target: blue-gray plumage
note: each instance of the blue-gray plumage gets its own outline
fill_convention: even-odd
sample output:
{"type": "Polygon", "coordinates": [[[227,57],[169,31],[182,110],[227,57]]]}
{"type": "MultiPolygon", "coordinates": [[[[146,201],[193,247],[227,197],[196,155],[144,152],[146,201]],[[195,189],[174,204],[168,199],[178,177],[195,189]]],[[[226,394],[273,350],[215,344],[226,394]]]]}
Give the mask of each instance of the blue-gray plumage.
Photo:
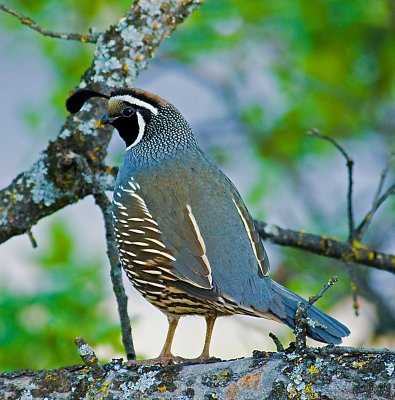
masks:
{"type": "MultiPolygon", "coordinates": [[[[126,142],[127,148],[118,176],[113,201],[113,220],[122,265],[134,286],[153,304],[163,311],[169,318],[169,330],[166,342],[158,361],[167,362],[175,359],[171,352],[171,343],[180,315],[201,315],[206,317],[207,327],[205,344],[200,360],[209,358],[209,345],[215,318],[222,315],[243,314],[273,319],[284,323],[293,328],[297,303],[306,301],[267,277],[269,266],[267,256],[251,217],[234,185],[199,148],[189,125],[175,107],[157,96],[138,89],[115,91],[109,98],[109,112],[101,121],[112,124],[126,142]]],[[[314,306],[309,311],[308,316],[318,324],[308,327],[307,334],[316,340],[328,343],[341,343],[341,338],[349,334],[349,329],[314,306]]],[[[98,93],[81,90],[68,100],[68,109],[74,112],[89,98],[94,96],[107,97],[98,93]]]]}

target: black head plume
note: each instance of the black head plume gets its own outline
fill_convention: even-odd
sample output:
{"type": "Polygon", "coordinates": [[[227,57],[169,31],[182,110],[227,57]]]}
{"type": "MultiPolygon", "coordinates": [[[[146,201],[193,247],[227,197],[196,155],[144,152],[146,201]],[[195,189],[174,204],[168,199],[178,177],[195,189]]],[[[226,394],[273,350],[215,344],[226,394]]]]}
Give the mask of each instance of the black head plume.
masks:
{"type": "Polygon", "coordinates": [[[88,89],[79,89],[73,93],[67,100],[66,103],[66,107],[68,111],[72,114],[74,114],[81,110],[81,109],[87,100],[93,97],[99,97],[107,99],[110,99],[110,96],[101,93],[88,89]]]}

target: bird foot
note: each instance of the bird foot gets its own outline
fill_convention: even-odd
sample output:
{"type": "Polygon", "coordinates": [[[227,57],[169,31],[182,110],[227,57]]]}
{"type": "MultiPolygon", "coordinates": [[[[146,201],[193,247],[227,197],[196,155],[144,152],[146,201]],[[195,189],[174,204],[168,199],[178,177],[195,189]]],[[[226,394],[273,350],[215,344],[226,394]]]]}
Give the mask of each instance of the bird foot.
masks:
{"type": "Polygon", "coordinates": [[[175,356],[172,354],[168,355],[161,355],[158,357],[152,359],[140,360],[130,360],[126,362],[126,366],[134,366],[155,365],[163,365],[180,364],[185,362],[189,362],[189,360],[178,356],[175,356]]]}
{"type": "Polygon", "coordinates": [[[220,359],[213,357],[208,356],[210,355],[203,355],[203,354],[198,357],[190,359],[177,356],[171,355],[161,355],[158,357],[152,359],[140,360],[129,360],[124,364],[129,367],[134,366],[159,365],[185,364],[198,364],[210,362],[220,361],[220,359]]]}

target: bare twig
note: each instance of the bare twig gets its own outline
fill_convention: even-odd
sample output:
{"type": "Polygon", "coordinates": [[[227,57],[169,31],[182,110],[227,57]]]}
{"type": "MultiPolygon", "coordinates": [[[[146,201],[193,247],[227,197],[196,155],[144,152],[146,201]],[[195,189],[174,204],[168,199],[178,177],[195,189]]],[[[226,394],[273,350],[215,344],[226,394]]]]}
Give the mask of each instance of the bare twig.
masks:
{"type": "Polygon", "coordinates": [[[332,276],[328,281],[317,294],[317,295],[309,297],[308,304],[306,308],[306,311],[308,311],[314,303],[318,301],[324,294],[328,289],[336,283],[338,279],[337,276],[332,276]]]}
{"type": "MultiPolygon", "coordinates": [[[[126,356],[128,360],[134,360],[136,356],[133,343],[130,320],[128,314],[127,307],[128,299],[123,286],[122,277],[122,272],[118,257],[118,255],[111,218],[111,204],[104,191],[107,189],[106,182],[102,183],[94,174],[85,158],[72,152],[68,152],[66,156],[68,161],[77,164],[80,170],[84,171],[84,178],[86,186],[90,188],[96,203],[102,211],[104,221],[107,247],[107,254],[110,264],[110,275],[114,293],[116,298],[121,327],[121,334],[126,356]]],[[[114,189],[112,185],[111,190],[114,189]]]]}
{"type": "Polygon", "coordinates": [[[371,208],[365,216],[357,228],[355,232],[355,238],[360,241],[371,223],[375,213],[381,205],[390,195],[395,193],[395,184],[389,187],[386,192],[382,195],[384,184],[390,169],[391,162],[395,155],[395,152],[392,152],[388,158],[387,162],[381,174],[377,190],[374,197],[371,208]]]}
{"type": "Polygon", "coordinates": [[[336,149],[338,149],[345,159],[348,172],[348,182],[347,205],[347,209],[349,228],[349,240],[350,242],[354,239],[355,227],[353,211],[353,203],[352,199],[353,187],[353,166],[354,162],[342,146],[338,144],[336,140],[326,135],[322,134],[316,129],[313,129],[307,133],[313,137],[317,137],[327,141],[334,145],[336,149]]]}
{"type": "Polygon", "coordinates": [[[8,7],[1,3],[0,4],[0,9],[9,14],[15,17],[23,24],[45,36],[61,39],[78,41],[84,43],[96,43],[98,39],[98,34],[86,34],[66,33],[62,33],[51,31],[41,27],[38,23],[27,17],[8,7]]]}
{"type": "MultiPolygon", "coordinates": [[[[321,134],[317,129],[312,129],[309,133],[311,136],[320,138],[329,142],[334,145],[336,149],[340,152],[345,159],[348,173],[348,180],[347,203],[347,210],[349,230],[349,237],[348,239],[349,243],[353,243],[355,238],[355,225],[353,209],[353,168],[354,162],[352,159],[342,146],[334,139],[326,135],[321,134]]],[[[357,316],[358,314],[359,307],[358,298],[358,287],[355,280],[355,276],[354,265],[350,264],[346,264],[349,270],[351,285],[351,290],[353,301],[353,306],[357,316]]]]}
{"type": "Polygon", "coordinates": [[[269,336],[273,341],[276,347],[277,352],[282,352],[284,351],[284,347],[279,339],[276,335],[271,332],[269,332],[269,336]]]}
{"type": "Polygon", "coordinates": [[[86,343],[85,340],[80,337],[75,338],[75,343],[78,348],[78,352],[83,361],[88,368],[94,378],[102,378],[106,373],[105,369],[101,366],[96,355],[93,350],[91,346],[86,343]]]}
{"type": "Polygon", "coordinates": [[[31,243],[31,244],[33,248],[37,248],[37,243],[35,238],[31,230],[29,230],[31,229],[27,230],[27,234],[31,243]]]}
{"type": "Polygon", "coordinates": [[[112,226],[110,211],[111,209],[111,204],[105,193],[95,193],[95,199],[96,203],[102,211],[105,225],[107,248],[107,253],[111,267],[111,280],[116,298],[121,326],[122,340],[128,360],[136,360],[136,355],[133,343],[130,320],[128,314],[127,307],[128,299],[123,286],[121,266],[118,257],[118,252],[116,246],[114,234],[112,226]]]}
{"type": "MultiPolygon", "coordinates": [[[[337,277],[333,275],[328,281],[316,295],[309,297],[308,302],[304,303],[299,302],[297,310],[295,314],[295,327],[294,331],[295,335],[295,345],[297,350],[302,351],[306,350],[306,336],[307,328],[310,322],[308,316],[308,312],[315,302],[319,300],[330,287],[334,285],[337,281],[337,277]]],[[[318,322],[314,322],[316,327],[318,322]]]]}
{"type": "Polygon", "coordinates": [[[356,230],[355,235],[355,237],[360,241],[362,237],[368,228],[372,221],[372,219],[375,213],[378,209],[384,202],[389,196],[395,194],[395,184],[392,184],[385,192],[374,201],[372,207],[366,215],[356,230]]]}
{"type": "Polygon", "coordinates": [[[395,156],[395,151],[392,151],[389,156],[387,160],[386,164],[381,174],[379,183],[375,196],[373,200],[373,204],[377,203],[381,195],[384,185],[385,181],[390,170],[391,162],[392,160],[395,156]]]}

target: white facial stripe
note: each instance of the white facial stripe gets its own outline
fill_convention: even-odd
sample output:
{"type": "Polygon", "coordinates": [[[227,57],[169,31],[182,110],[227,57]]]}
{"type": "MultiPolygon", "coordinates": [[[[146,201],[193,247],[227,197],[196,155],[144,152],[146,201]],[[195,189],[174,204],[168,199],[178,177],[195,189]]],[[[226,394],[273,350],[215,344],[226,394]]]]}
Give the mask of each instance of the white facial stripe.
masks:
{"type": "Polygon", "coordinates": [[[128,146],[126,150],[127,150],[133,147],[139,143],[143,137],[145,129],[146,124],[144,119],[140,113],[138,112],[136,112],[139,129],[139,132],[137,137],[135,141],[129,146],[128,146]]]}
{"type": "Polygon", "coordinates": [[[117,99],[128,102],[128,103],[142,107],[147,109],[153,113],[154,115],[158,115],[158,111],[155,107],[148,103],[134,97],[130,95],[120,95],[118,96],[114,96],[111,98],[116,99],[117,99]]]}

